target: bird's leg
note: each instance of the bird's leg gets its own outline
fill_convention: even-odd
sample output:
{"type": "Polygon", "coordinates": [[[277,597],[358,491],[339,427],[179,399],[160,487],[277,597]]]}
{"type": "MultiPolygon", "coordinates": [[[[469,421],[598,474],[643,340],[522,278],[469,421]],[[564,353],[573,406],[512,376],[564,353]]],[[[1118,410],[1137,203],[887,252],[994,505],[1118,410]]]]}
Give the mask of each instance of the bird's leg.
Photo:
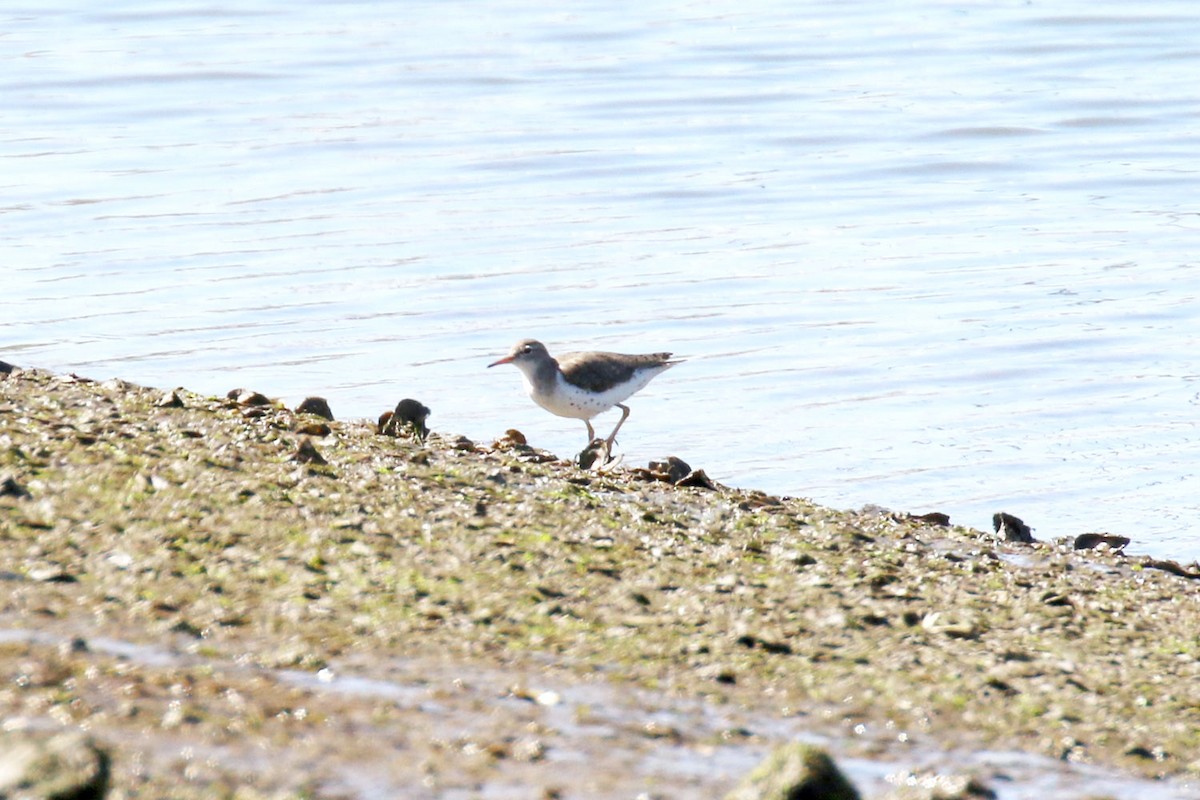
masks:
{"type": "Polygon", "coordinates": [[[594,429],[589,420],[585,419],[584,422],[587,427],[588,435],[588,444],[590,445],[595,439],[595,434],[594,429]]]}
{"type": "Polygon", "coordinates": [[[605,441],[607,457],[611,460],[611,448],[615,440],[617,433],[630,413],[630,409],[626,406],[619,403],[615,406],[623,410],[622,417],[614,428],[612,432],[605,441]]]}

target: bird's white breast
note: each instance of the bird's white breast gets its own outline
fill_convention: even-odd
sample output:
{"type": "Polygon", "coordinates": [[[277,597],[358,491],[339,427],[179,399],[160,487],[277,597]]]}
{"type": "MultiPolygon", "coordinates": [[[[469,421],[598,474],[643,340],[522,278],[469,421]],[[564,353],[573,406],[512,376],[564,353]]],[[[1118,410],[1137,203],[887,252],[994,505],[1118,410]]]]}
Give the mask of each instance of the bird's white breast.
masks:
{"type": "Polygon", "coordinates": [[[600,393],[589,392],[566,381],[560,372],[556,377],[556,381],[552,392],[540,394],[535,390],[535,385],[525,375],[525,384],[530,397],[540,406],[558,416],[587,420],[611,408],[646,386],[662,369],[644,369],[634,374],[632,380],[600,393]]]}

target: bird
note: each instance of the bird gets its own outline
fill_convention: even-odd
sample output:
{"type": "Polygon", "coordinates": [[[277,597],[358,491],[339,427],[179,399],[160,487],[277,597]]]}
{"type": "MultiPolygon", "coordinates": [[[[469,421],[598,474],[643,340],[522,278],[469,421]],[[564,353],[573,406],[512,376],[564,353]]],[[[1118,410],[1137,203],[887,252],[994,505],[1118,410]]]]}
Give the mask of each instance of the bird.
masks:
{"type": "Polygon", "coordinates": [[[609,455],[616,436],[631,411],[623,402],[668,368],[680,363],[683,359],[672,359],[669,352],[636,355],[594,351],[565,353],[557,359],[551,356],[545,345],[535,339],[523,339],[513,346],[508,355],[492,363],[488,367],[511,363],[521,370],[528,394],[536,404],[558,416],[582,419],[587,427],[589,447],[597,439],[590,419],[614,406],[622,410],[622,417],[603,442],[609,455]]]}

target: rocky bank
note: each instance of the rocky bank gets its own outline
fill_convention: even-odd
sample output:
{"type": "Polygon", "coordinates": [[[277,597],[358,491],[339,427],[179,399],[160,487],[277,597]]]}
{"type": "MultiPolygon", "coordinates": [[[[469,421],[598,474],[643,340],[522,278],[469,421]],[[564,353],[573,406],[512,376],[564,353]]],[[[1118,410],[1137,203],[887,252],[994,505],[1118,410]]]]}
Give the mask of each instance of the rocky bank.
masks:
{"type": "Polygon", "coordinates": [[[17,735],[81,729],[109,755],[110,797],[716,797],[734,788],[744,764],[721,754],[752,745],[759,755],[798,729],[827,738],[840,753],[902,761],[909,750],[1007,749],[1187,783],[1200,775],[1200,587],[1195,568],[1129,557],[1106,547],[1076,552],[1069,543],[1015,543],[937,519],[876,510],[839,511],[657,469],[585,471],[520,443],[519,434],[481,445],[445,433],[381,435],[375,421],[335,421],[289,410],[249,391],[218,398],[29,370],[0,374],[0,720],[17,735]],[[646,764],[669,756],[711,766],[681,771],[646,764]]]}

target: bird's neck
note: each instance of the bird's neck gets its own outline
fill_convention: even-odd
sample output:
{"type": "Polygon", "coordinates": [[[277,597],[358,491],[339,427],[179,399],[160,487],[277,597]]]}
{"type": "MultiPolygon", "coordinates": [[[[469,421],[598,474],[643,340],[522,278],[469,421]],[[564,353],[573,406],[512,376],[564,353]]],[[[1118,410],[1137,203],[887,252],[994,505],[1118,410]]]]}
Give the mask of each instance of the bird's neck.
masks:
{"type": "Polygon", "coordinates": [[[559,364],[551,357],[535,364],[518,364],[524,376],[531,395],[549,395],[554,393],[558,382],[559,370],[559,364]]]}

